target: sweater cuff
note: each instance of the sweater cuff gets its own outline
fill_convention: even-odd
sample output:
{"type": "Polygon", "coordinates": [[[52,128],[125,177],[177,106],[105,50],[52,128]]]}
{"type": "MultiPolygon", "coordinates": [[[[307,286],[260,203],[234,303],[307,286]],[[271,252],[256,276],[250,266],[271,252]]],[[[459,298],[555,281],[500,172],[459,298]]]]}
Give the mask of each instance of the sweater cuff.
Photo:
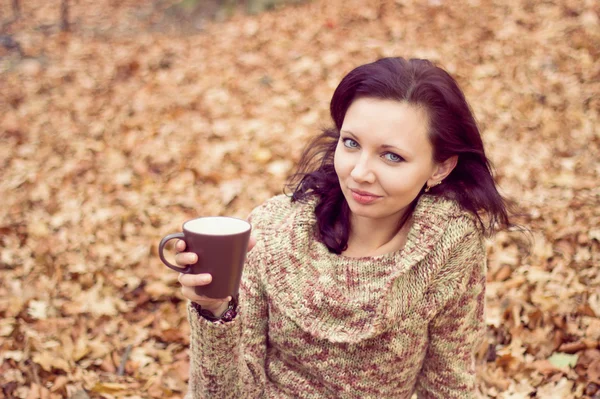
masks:
{"type": "Polygon", "coordinates": [[[204,319],[190,303],[188,303],[188,316],[191,332],[190,347],[191,373],[204,376],[202,378],[207,386],[215,386],[227,380],[236,365],[239,349],[242,333],[240,315],[228,323],[217,323],[204,319]]]}
{"type": "Polygon", "coordinates": [[[237,315],[237,302],[233,300],[233,304],[230,302],[227,309],[219,316],[221,318],[216,317],[212,312],[202,309],[200,305],[194,302],[190,302],[190,306],[203,318],[214,323],[221,324],[232,321],[237,315]]]}
{"type": "Polygon", "coordinates": [[[236,330],[241,330],[239,319],[240,319],[239,314],[232,320],[228,322],[215,322],[205,319],[198,311],[197,307],[193,306],[193,304],[190,300],[187,307],[188,313],[188,320],[190,324],[192,335],[198,337],[208,335],[215,334],[219,337],[224,334],[228,336],[235,336],[236,330]]]}

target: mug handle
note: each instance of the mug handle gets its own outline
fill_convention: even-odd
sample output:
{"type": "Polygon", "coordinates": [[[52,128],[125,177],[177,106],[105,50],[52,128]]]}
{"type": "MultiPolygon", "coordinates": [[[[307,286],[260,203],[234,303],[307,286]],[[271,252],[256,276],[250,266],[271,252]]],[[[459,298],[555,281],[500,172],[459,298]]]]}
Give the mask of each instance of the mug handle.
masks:
{"type": "Polygon", "coordinates": [[[158,250],[159,256],[162,262],[168,267],[172,269],[181,273],[187,274],[191,272],[191,265],[187,265],[186,267],[181,267],[174,265],[167,261],[163,254],[164,248],[168,241],[178,238],[184,240],[184,233],[181,232],[177,233],[170,234],[164,237],[160,242],[158,250]]]}

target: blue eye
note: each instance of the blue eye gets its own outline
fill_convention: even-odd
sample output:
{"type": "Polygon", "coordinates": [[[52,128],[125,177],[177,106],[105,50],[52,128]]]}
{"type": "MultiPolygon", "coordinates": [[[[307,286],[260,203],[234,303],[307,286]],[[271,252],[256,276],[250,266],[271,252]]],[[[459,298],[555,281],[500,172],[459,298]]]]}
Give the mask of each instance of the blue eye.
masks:
{"type": "Polygon", "coordinates": [[[352,139],[346,138],[347,139],[343,139],[343,143],[345,147],[350,148],[356,148],[358,147],[358,143],[352,139]]]}
{"type": "Polygon", "coordinates": [[[386,159],[392,162],[397,163],[402,162],[404,159],[400,156],[396,154],[388,152],[388,153],[385,154],[386,159]]]}

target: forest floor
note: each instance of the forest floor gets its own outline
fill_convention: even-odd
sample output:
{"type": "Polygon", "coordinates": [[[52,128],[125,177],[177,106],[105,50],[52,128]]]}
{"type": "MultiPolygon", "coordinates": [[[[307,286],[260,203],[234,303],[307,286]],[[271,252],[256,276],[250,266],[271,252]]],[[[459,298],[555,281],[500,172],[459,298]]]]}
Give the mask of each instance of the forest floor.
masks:
{"type": "Polygon", "coordinates": [[[427,57],[447,69],[461,84],[478,120],[502,192],[524,208],[519,219],[532,233],[504,232],[488,242],[487,334],[476,359],[482,397],[510,399],[539,398],[600,398],[600,22],[600,3],[593,0],[377,0],[316,0],[252,16],[239,13],[218,22],[199,17],[189,30],[164,18],[169,2],[78,0],[70,8],[71,32],[58,30],[60,1],[22,0],[21,18],[10,25],[10,1],[0,2],[0,143],[0,398],[182,398],[187,386],[189,333],[184,300],[178,289],[177,274],[162,266],[155,251],[161,236],[179,230],[183,221],[194,216],[222,214],[245,217],[251,209],[282,189],[308,139],[330,123],[327,105],[338,82],[352,68],[384,56],[427,57]]]}

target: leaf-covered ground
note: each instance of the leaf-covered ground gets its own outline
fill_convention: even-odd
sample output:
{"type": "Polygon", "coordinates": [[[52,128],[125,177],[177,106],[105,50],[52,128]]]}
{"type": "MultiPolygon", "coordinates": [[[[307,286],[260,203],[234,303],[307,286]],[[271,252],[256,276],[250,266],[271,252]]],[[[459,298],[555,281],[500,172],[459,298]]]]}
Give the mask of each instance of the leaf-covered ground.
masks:
{"type": "MultiPolygon", "coordinates": [[[[187,384],[189,329],[175,274],[160,263],[155,250],[162,235],[179,230],[183,221],[194,216],[224,214],[245,217],[252,208],[281,190],[306,141],[328,122],[328,101],[341,77],[357,65],[385,56],[426,57],[440,63],[460,81],[477,117],[502,190],[521,205],[525,214],[516,220],[530,228],[532,234],[502,233],[489,243],[489,282],[487,298],[487,337],[477,356],[482,397],[503,398],[600,398],[600,95],[600,3],[593,0],[326,0],[286,7],[256,16],[237,15],[222,23],[196,22],[196,34],[180,34],[164,15],[169,4],[141,1],[80,0],[71,4],[72,33],[58,33],[59,1],[21,1],[22,19],[4,28],[0,60],[0,398],[181,398],[187,384]]],[[[10,1],[0,2],[0,24],[11,19],[10,1]]]]}

